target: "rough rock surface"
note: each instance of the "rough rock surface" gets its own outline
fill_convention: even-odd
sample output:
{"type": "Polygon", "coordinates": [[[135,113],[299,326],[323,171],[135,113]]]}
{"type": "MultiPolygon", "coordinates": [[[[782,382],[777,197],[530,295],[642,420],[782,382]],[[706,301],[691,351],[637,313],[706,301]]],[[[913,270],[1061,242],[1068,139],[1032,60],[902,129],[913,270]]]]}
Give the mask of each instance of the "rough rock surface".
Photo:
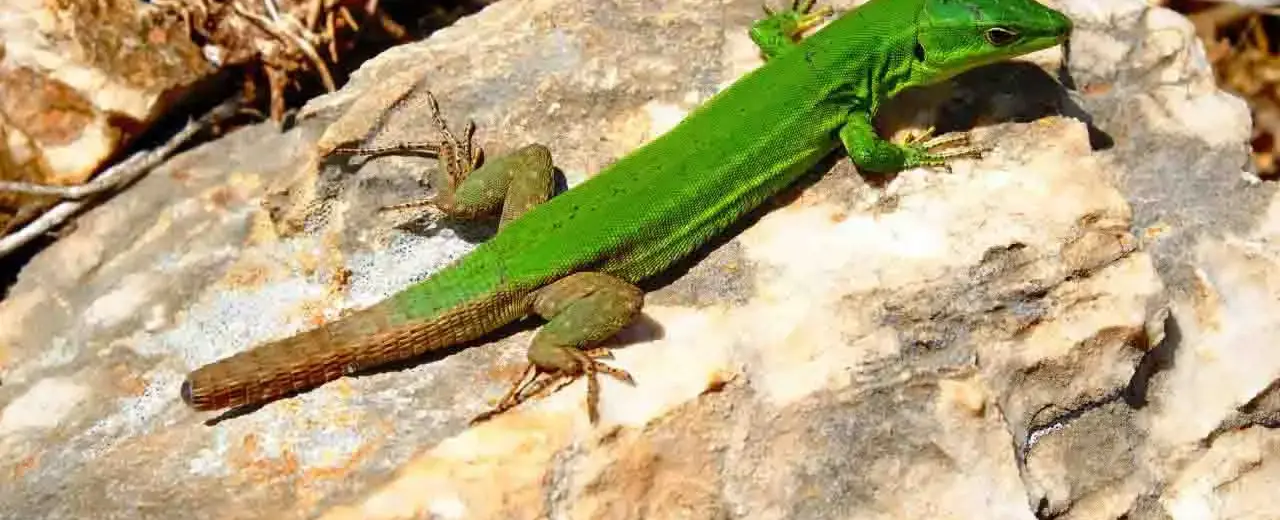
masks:
{"type": "MultiPolygon", "coordinates": [[[[0,179],[66,185],[82,183],[125,146],[162,116],[194,83],[214,71],[178,24],[159,24],[150,15],[152,7],[136,0],[6,0],[0,4],[0,179]]],[[[0,194],[0,232],[36,214],[49,198],[0,194]]]]}
{"type": "Polygon", "coordinates": [[[502,1],[423,42],[391,50],[365,66],[342,91],[312,102],[296,127],[280,134],[270,125],[245,129],[183,155],[79,221],[79,228],[32,260],[0,311],[0,517],[195,518],[1118,518],[1267,518],[1280,468],[1275,427],[1280,420],[1280,249],[1280,198],[1246,171],[1248,116],[1242,102],[1215,89],[1190,23],[1138,0],[1059,1],[1078,24],[1064,68],[1060,49],[965,75],[949,86],[916,93],[883,117],[890,131],[905,122],[974,129],[976,139],[997,144],[985,158],[885,177],[861,176],[841,157],[672,274],[650,283],[643,320],[620,335],[616,363],[636,376],[637,387],[603,382],[601,425],[586,423],[582,383],[476,427],[465,426],[516,376],[531,327],[478,347],[335,383],[209,425],[177,399],[182,374],[199,365],[372,303],[456,259],[493,228],[378,214],[378,206],[420,197],[429,159],[383,158],[347,166],[316,163],[316,150],[360,138],[374,144],[435,137],[419,87],[430,87],[455,126],[472,117],[490,156],[534,140],[548,143],[571,186],[670,126],[723,85],[760,63],[744,31],[759,10],[757,1],[502,1]]]}

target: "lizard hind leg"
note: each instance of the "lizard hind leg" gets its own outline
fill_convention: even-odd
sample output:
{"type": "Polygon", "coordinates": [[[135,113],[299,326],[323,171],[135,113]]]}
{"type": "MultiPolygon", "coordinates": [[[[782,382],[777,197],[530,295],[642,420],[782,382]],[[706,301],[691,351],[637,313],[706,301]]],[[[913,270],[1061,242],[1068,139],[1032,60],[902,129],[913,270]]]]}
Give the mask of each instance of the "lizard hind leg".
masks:
{"type": "Polygon", "coordinates": [[[599,384],[597,378],[600,372],[627,383],[634,382],[628,372],[601,363],[598,358],[608,357],[607,349],[582,349],[611,337],[631,323],[639,313],[643,302],[643,291],[628,282],[606,274],[595,272],[580,272],[554,282],[535,293],[533,307],[536,313],[549,320],[535,335],[528,352],[528,364],[521,376],[494,408],[473,419],[472,423],[482,421],[562,387],[580,376],[587,381],[587,409],[589,420],[594,424],[598,419],[599,384]]]}

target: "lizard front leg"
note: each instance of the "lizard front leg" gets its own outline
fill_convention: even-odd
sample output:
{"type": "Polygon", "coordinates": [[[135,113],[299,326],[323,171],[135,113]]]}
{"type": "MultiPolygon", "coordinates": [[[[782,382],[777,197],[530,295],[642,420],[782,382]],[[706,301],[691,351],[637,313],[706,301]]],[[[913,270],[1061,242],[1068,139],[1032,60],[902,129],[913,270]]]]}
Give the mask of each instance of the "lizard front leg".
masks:
{"type": "Polygon", "coordinates": [[[879,173],[888,173],[921,166],[933,166],[944,165],[948,159],[963,156],[973,156],[981,154],[987,148],[967,146],[968,136],[964,133],[930,138],[932,130],[904,144],[897,144],[881,138],[876,132],[869,117],[863,113],[852,113],[839,132],[839,136],[851,159],[859,169],[879,173]],[[962,145],[957,148],[943,151],[935,151],[939,148],[950,145],[962,145]]]}
{"type": "Polygon", "coordinates": [[[438,158],[439,166],[432,172],[431,182],[439,194],[434,198],[389,206],[383,209],[396,209],[425,205],[434,206],[449,217],[475,219],[501,211],[499,229],[537,205],[549,199],[553,191],[553,164],[549,150],[541,144],[531,144],[491,161],[484,161],[482,151],[473,145],[474,123],[468,122],[463,139],[456,138],[440,114],[438,102],[428,90],[427,95],[435,125],[444,138],[438,142],[411,142],[379,147],[337,147],[330,154],[366,155],[371,156],[395,154],[422,154],[438,158]]]}
{"type": "Polygon", "coordinates": [[[766,17],[754,23],[748,33],[766,58],[772,58],[789,49],[795,47],[799,36],[805,31],[817,25],[835,11],[829,6],[810,12],[817,0],[793,0],[791,8],[775,13],[767,4],[763,7],[766,17]]]}
{"type": "Polygon", "coordinates": [[[540,288],[533,296],[533,311],[550,321],[535,334],[528,352],[528,366],[495,408],[475,418],[473,422],[483,421],[537,396],[557,382],[569,382],[579,376],[585,376],[588,384],[587,409],[589,420],[594,424],[598,418],[598,387],[597,374],[602,372],[622,381],[632,383],[631,376],[625,371],[608,366],[594,359],[605,354],[603,349],[584,351],[583,348],[608,339],[634,321],[643,304],[643,292],[636,286],[618,278],[600,272],[579,272],[540,288]],[[532,371],[534,378],[525,381],[532,371]],[[538,375],[547,375],[539,381],[538,375]]]}

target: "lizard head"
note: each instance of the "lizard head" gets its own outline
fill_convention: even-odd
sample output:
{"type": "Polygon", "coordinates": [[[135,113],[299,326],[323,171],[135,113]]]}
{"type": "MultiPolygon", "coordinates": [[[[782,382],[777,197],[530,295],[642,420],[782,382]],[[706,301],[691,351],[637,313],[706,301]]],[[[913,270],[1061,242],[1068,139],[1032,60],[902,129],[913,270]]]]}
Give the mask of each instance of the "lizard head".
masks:
{"type": "Polygon", "coordinates": [[[1054,46],[1064,42],[1072,30],[1072,21],[1063,14],[1032,0],[925,0],[918,16],[915,55],[927,83],[943,80],[970,69],[1054,46]]]}

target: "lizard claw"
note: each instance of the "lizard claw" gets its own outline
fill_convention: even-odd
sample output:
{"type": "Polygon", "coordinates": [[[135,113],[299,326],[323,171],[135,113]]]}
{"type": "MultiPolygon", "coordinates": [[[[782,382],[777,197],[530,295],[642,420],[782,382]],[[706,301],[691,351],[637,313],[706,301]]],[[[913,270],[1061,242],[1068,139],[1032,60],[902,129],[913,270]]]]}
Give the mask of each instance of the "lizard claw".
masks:
{"type": "MultiPolygon", "coordinates": [[[[475,122],[469,119],[463,130],[461,139],[452,132],[442,115],[438,101],[429,89],[425,93],[433,122],[442,138],[434,142],[404,142],[383,146],[339,146],[326,153],[325,157],[336,155],[359,155],[373,157],[383,155],[419,155],[437,158],[440,174],[433,177],[432,181],[439,193],[450,194],[474,171],[483,163],[483,150],[474,143],[476,128],[475,122]]],[[[382,207],[379,211],[395,210],[425,206],[439,213],[448,213],[452,210],[451,197],[421,199],[382,207]]]]}
{"type": "Polygon", "coordinates": [[[945,166],[948,159],[959,157],[968,157],[979,158],[986,152],[993,148],[989,145],[970,145],[970,135],[965,132],[947,134],[940,136],[934,136],[935,128],[931,126],[919,135],[908,137],[903,145],[914,157],[915,165],[934,166],[945,166]]]}
{"type": "Polygon", "coordinates": [[[597,374],[603,373],[630,385],[635,385],[634,379],[627,371],[604,364],[596,359],[613,357],[607,348],[599,348],[583,351],[577,349],[567,348],[577,361],[575,369],[552,372],[544,371],[531,363],[527,364],[521,375],[504,396],[493,408],[478,415],[469,422],[473,425],[478,424],[528,401],[536,400],[559,390],[571,383],[579,376],[587,378],[588,390],[586,406],[589,419],[592,424],[598,423],[598,410],[599,392],[597,374]]]}
{"type": "Polygon", "coordinates": [[[782,11],[775,11],[766,3],[761,6],[767,18],[777,18],[778,27],[785,36],[792,38],[818,25],[826,18],[834,14],[834,9],[830,6],[824,6],[816,10],[812,10],[817,0],[793,0],[790,8],[782,11]]]}

